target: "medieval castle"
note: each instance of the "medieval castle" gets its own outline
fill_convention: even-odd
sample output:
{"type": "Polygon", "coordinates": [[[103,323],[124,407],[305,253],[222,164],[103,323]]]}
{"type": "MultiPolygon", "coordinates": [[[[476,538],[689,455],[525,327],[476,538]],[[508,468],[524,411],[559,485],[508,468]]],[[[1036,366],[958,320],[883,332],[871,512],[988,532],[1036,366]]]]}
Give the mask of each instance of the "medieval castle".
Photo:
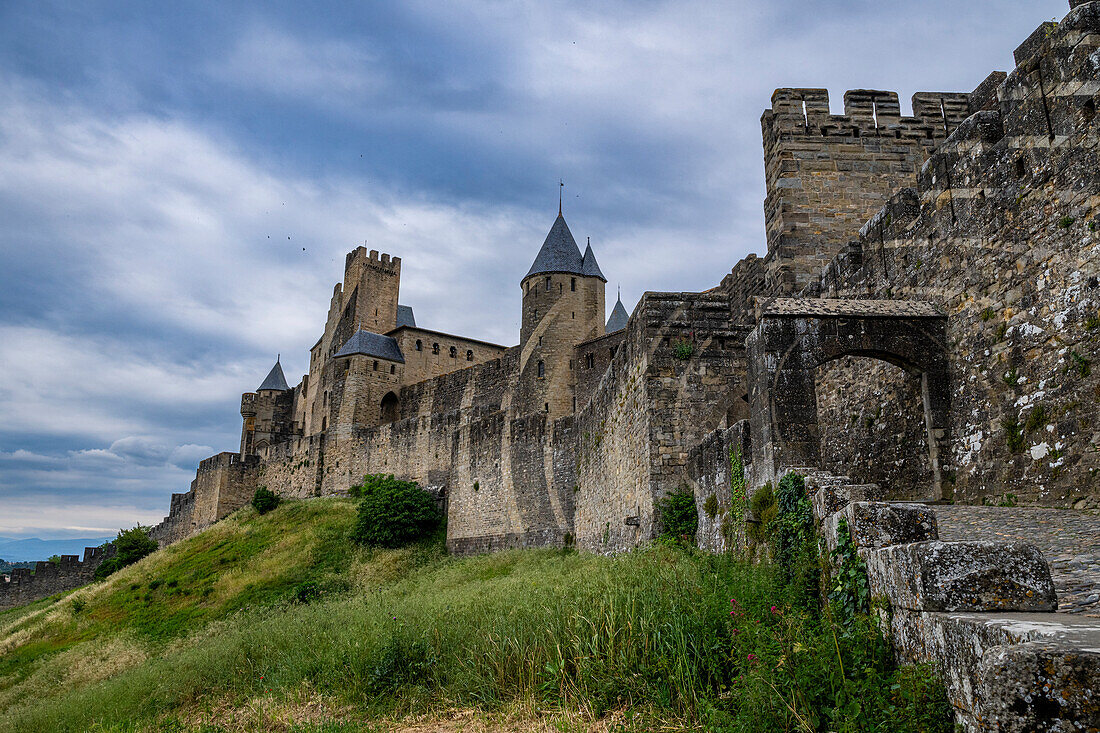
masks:
{"type": "Polygon", "coordinates": [[[187,537],[247,504],[260,485],[289,498],[345,494],[368,473],[391,473],[431,489],[446,506],[448,550],[457,553],[565,545],[600,553],[631,549],[657,536],[657,500],[685,486],[696,494],[700,547],[720,551],[734,544],[729,455],[741,454],[750,490],[796,467],[820,487],[814,510],[824,528],[847,511],[854,543],[865,553],[873,590],[890,600],[898,653],[940,663],[962,721],[974,731],[1002,712],[1031,731],[1018,690],[1059,690],[1058,705],[1082,705],[1075,719],[1100,720],[1088,680],[1100,683],[1100,652],[1100,629],[1064,621],[1046,626],[957,612],[1049,611],[1057,607],[1048,567],[1028,546],[939,541],[934,517],[906,502],[974,504],[1012,502],[1080,509],[1100,509],[1100,36],[1100,2],[1073,1],[1062,23],[1043,23],[1015,52],[1015,69],[991,74],[971,93],[919,92],[912,97],[912,116],[903,116],[897,93],[873,90],[847,91],[837,116],[824,89],[778,89],[763,117],[767,254],[743,259],[714,287],[704,292],[646,292],[630,315],[619,301],[605,324],[605,277],[589,244],[583,254],[560,211],[523,277],[520,344],[507,347],[421,328],[399,298],[401,259],[360,247],[349,253],[306,375],[292,388],[278,361],[256,391],[243,394],[241,446],[202,461],[190,491],[173,496],[169,515],[152,532],[163,545],[187,537]]]}
{"type": "Polygon", "coordinates": [[[571,543],[597,553],[631,548],[655,536],[654,502],[672,489],[691,485],[701,505],[715,492],[720,511],[700,517],[713,548],[725,545],[720,526],[729,495],[713,485],[714,461],[733,444],[741,448],[755,484],[794,466],[834,469],[890,487],[892,498],[977,502],[1010,494],[1030,503],[1081,508],[1100,506],[1100,385],[1090,366],[1097,356],[1100,259],[1096,255],[1098,58],[1094,3],[1079,3],[1063,23],[1046,23],[1016,51],[1017,69],[992,74],[971,93],[919,92],[912,97],[913,116],[903,116],[896,93],[863,89],[844,93],[844,115],[833,114],[826,89],[779,89],[763,117],[767,255],[743,259],[713,289],[699,293],[647,292],[629,317],[620,301],[605,324],[605,277],[590,245],[582,252],[560,211],[523,277],[520,344],[510,348],[422,328],[399,299],[401,259],[360,247],[349,253],[321,336],[311,350],[309,374],[290,387],[278,362],[256,391],[243,394],[240,450],[203,460],[190,492],[174,495],[170,514],[155,532],[162,543],[182,538],[243,506],[261,484],[289,498],[345,493],[367,473],[392,473],[430,487],[447,502],[449,548],[456,553],[571,543]]]}

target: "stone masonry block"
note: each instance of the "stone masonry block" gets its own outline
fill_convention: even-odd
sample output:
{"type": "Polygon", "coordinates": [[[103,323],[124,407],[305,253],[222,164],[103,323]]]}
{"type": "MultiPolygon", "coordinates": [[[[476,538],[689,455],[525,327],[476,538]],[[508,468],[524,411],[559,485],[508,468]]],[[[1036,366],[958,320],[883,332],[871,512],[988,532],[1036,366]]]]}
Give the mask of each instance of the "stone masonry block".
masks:
{"type": "Polygon", "coordinates": [[[835,549],[840,518],[846,519],[853,542],[857,548],[871,549],[939,539],[934,512],[922,505],[874,502],[853,502],[841,511],[828,517],[823,524],[826,543],[830,553],[835,549]]]}
{"type": "Polygon", "coordinates": [[[1024,543],[927,541],[893,546],[864,552],[872,595],[885,597],[894,607],[912,610],[941,611],[1054,611],[1058,606],[1049,567],[1037,547],[1024,543]]]}
{"type": "Polygon", "coordinates": [[[820,484],[821,488],[812,496],[812,502],[815,519],[819,523],[842,509],[853,501],[873,501],[883,498],[884,492],[882,488],[876,484],[848,484],[844,485],[820,484]]]}
{"type": "Polygon", "coordinates": [[[983,656],[977,675],[981,681],[980,710],[985,729],[1008,733],[1052,733],[1065,731],[1100,730],[1100,648],[1067,648],[1055,643],[1033,642],[1024,644],[995,647],[983,656]]]}

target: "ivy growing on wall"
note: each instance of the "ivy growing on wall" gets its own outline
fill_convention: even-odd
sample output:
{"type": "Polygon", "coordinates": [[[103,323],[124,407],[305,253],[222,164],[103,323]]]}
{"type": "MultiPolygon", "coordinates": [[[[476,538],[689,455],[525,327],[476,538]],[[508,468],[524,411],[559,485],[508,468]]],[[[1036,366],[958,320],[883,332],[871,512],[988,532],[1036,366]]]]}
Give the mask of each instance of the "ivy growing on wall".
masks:
{"type": "Polygon", "coordinates": [[[858,615],[868,613],[870,594],[865,563],[858,554],[851,536],[847,519],[841,518],[838,523],[837,534],[837,545],[832,554],[835,571],[835,575],[829,595],[830,606],[837,621],[846,627],[850,627],[858,615]]]}

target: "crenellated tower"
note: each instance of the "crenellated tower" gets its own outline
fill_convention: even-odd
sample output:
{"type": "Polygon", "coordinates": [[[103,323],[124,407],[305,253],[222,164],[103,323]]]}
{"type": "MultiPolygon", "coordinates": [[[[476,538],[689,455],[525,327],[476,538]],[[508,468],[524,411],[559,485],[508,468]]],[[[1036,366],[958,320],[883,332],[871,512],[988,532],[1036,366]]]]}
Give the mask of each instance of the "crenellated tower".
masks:
{"type": "Polygon", "coordinates": [[[573,347],[579,342],[603,335],[605,331],[605,278],[597,262],[590,243],[582,254],[559,208],[559,213],[529,271],[522,280],[522,315],[520,341],[522,369],[519,403],[515,405],[518,412],[546,412],[555,417],[571,414],[575,408],[574,402],[573,347]]]}
{"type": "Polygon", "coordinates": [[[831,259],[845,247],[866,220],[875,214],[892,192],[915,183],[922,166],[932,152],[976,109],[971,94],[921,91],[912,96],[913,117],[902,116],[897,92],[877,90],[850,90],[844,94],[844,115],[832,115],[828,90],[787,88],[774,91],[771,108],[762,115],[767,198],[764,205],[768,252],[765,265],[772,292],[794,294],[818,277],[831,259]]]}

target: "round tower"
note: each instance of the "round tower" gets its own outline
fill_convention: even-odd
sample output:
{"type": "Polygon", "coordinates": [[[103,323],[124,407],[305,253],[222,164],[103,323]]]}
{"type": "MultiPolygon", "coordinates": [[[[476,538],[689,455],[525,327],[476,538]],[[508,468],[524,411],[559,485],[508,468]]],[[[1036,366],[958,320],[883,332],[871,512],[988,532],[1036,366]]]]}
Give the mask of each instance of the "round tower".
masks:
{"type": "Polygon", "coordinates": [[[547,412],[553,418],[571,414],[574,409],[573,347],[579,342],[604,335],[605,291],[606,280],[597,263],[590,244],[582,254],[560,211],[529,271],[522,280],[521,357],[521,376],[517,407],[519,412],[547,412]]]}

